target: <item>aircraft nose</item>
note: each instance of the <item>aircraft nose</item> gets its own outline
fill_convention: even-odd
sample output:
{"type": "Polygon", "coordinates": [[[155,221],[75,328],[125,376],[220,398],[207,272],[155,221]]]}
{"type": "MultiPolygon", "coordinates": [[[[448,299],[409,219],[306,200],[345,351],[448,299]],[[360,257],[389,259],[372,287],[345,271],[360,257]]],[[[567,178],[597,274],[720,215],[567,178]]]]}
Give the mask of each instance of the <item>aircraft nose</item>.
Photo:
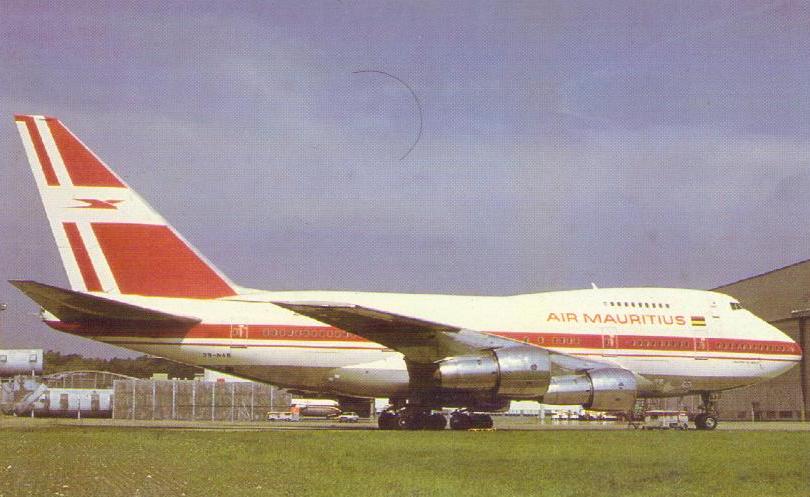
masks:
{"type": "Polygon", "coordinates": [[[798,362],[803,356],[803,352],[801,347],[797,341],[785,332],[773,325],[766,323],[766,324],[770,329],[770,334],[774,337],[773,340],[784,344],[783,346],[788,348],[784,352],[789,355],[797,356],[795,357],[798,362]]]}
{"type": "Polygon", "coordinates": [[[794,353],[797,357],[797,360],[801,360],[803,357],[803,351],[800,344],[794,340],[791,339],[794,353]]]}

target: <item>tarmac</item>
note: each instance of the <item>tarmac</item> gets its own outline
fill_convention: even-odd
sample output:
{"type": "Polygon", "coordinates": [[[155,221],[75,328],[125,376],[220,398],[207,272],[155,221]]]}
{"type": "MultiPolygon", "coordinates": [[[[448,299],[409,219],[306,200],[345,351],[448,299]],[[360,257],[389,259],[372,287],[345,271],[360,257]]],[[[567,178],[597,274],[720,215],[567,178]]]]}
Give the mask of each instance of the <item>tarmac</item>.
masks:
{"type": "MultiPolygon", "coordinates": [[[[0,429],[30,429],[64,427],[89,428],[112,428],[167,429],[197,431],[264,431],[287,430],[339,430],[344,431],[377,429],[376,420],[370,419],[362,419],[355,423],[340,423],[334,420],[324,419],[305,419],[297,422],[287,421],[266,421],[244,422],[210,421],[106,419],[36,418],[9,416],[0,416],[0,429]]],[[[494,430],[499,431],[603,431],[634,430],[626,422],[604,421],[556,421],[546,420],[542,423],[537,417],[523,416],[494,416],[494,430]]],[[[810,422],[758,422],[720,421],[717,431],[810,431],[810,422]]]]}

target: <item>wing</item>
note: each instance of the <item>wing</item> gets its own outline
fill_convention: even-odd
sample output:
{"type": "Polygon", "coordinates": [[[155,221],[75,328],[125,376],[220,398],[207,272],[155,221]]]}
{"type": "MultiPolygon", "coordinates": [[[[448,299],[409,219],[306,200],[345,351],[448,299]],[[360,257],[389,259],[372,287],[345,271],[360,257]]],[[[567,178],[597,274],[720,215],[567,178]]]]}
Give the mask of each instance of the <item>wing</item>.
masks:
{"type": "Polygon", "coordinates": [[[418,363],[432,363],[449,356],[469,354],[486,349],[490,349],[516,344],[513,341],[460,328],[352,304],[324,302],[272,302],[276,305],[383,345],[402,353],[407,360],[418,363]]]}
{"type": "MultiPolygon", "coordinates": [[[[402,353],[408,363],[431,364],[451,356],[474,354],[485,350],[526,345],[521,342],[477,331],[429,321],[353,304],[325,302],[272,302],[276,305],[383,345],[402,353]]],[[[551,352],[552,363],[567,370],[581,371],[606,367],[605,363],[581,359],[570,355],[551,352]]]]}

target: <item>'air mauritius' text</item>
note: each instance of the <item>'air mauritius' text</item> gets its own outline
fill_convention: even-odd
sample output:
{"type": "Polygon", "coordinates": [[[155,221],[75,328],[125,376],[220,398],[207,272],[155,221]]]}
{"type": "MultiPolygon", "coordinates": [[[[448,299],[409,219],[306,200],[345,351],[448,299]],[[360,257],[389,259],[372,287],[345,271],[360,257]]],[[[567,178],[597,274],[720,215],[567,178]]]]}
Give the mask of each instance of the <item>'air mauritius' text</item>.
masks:
{"type": "Polygon", "coordinates": [[[687,321],[686,317],[678,315],[634,314],[607,314],[597,313],[593,314],[585,313],[580,314],[576,313],[549,313],[547,317],[547,322],[558,322],[602,324],[654,325],[677,326],[687,326],[687,321]]]}

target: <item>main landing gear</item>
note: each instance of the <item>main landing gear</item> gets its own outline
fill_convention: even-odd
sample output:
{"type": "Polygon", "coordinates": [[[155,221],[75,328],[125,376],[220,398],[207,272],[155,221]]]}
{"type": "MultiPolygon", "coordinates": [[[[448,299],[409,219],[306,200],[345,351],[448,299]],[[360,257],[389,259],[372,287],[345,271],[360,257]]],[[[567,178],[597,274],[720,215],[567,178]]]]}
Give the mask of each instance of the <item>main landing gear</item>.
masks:
{"type": "Polygon", "coordinates": [[[393,410],[387,410],[382,412],[378,418],[378,425],[380,430],[441,430],[445,429],[447,422],[445,416],[440,413],[433,413],[429,410],[417,409],[407,409],[393,410]]]}
{"type": "Polygon", "coordinates": [[[493,422],[492,417],[486,414],[463,411],[456,411],[451,414],[450,423],[451,429],[457,430],[480,429],[489,429],[493,427],[493,422]]]}
{"type": "MultiPolygon", "coordinates": [[[[380,430],[444,430],[447,425],[447,418],[439,412],[432,412],[428,409],[406,408],[398,410],[390,409],[382,412],[378,418],[378,425],[380,430]]],[[[493,421],[490,415],[459,410],[452,413],[450,417],[450,428],[454,430],[467,430],[473,428],[492,428],[493,421]]]]}
{"type": "Polygon", "coordinates": [[[700,409],[704,411],[695,416],[695,425],[698,430],[713,430],[717,427],[719,414],[718,411],[718,403],[721,395],[717,392],[701,392],[701,399],[702,403],[700,409]]]}

